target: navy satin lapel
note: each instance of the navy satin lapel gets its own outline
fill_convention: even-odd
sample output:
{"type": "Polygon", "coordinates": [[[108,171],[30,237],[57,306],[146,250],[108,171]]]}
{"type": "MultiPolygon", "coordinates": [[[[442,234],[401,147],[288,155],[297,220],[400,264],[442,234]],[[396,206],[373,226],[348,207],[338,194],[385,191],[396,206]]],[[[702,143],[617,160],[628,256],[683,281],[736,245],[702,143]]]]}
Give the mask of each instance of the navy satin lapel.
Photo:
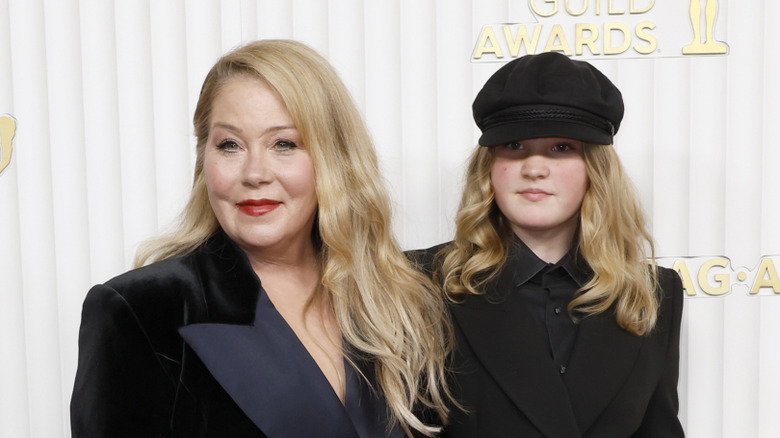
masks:
{"type": "Polygon", "coordinates": [[[564,380],[569,392],[571,400],[580,429],[585,431],[591,426],[622,386],[635,364],[644,338],[631,334],[619,327],[611,310],[594,317],[584,319],[580,324],[578,336],[564,380]]]}
{"type": "Polygon", "coordinates": [[[281,316],[262,292],[254,326],[211,323],[190,325],[180,328],[179,332],[224,389],[251,420],[269,437],[330,436],[334,437],[359,438],[357,433],[341,402],[316,364],[281,316]],[[284,342],[291,337],[298,343],[292,348],[284,342]],[[272,312],[267,308],[260,310],[265,306],[271,306],[272,312]]]}
{"type": "Polygon", "coordinates": [[[540,430],[547,436],[564,437],[580,437],[579,432],[565,386],[553,363],[548,346],[543,342],[546,337],[532,321],[530,316],[525,317],[521,311],[507,312],[511,295],[506,303],[494,304],[488,302],[484,296],[470,296],[461,304],[451,304],[452,314],[478,359],[522,412],[540,430]]]}

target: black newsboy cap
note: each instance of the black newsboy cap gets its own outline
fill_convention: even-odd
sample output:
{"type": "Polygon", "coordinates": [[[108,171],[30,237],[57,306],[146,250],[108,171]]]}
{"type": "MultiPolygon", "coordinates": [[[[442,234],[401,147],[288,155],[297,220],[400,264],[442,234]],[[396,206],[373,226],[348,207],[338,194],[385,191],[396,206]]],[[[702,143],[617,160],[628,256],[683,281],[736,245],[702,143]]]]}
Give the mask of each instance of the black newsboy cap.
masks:
{"type": "Polygon", "coordinates": [[[476,97],[472,106],[475,122],[482,132],[479,144],[485,146],[502,144],[517,140],[542,137],[566,137],[597,144],[611,144],[623,117],[624,107],[621,93],[607,77],[587,62],[573,60],[559,53],[551,52],[535,55],[525,55],[506,64],[490,77],[476,97]]]}

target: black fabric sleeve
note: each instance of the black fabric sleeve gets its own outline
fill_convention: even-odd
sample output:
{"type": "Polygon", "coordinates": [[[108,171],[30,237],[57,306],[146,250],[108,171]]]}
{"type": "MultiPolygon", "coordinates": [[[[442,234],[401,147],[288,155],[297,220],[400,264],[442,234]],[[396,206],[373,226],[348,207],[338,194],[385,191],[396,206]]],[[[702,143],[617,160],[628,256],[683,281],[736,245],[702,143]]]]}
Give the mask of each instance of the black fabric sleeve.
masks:
{"type": "Polygon", "coordinates": [[[670,312],[668,332],[668,349],[662,376],[649,402],[640,428],[633,436],[637,438],[666,437],[672,438],[684,437],[684,432],[678,417],[679,404],[678,395],[678,387],[680,352],[680,333],[683,308],[683,292],[681,280],[675,272],[667,269],[658,269],[661,273],[660,282],[662,297],[661,313],[659,320],[664,318],[664,312],[670,312]]]}
{"type": "Polygon", "coordinates": [[[172,382],[159,362],[150,341],[135,312],[124,298],[111,287],[99,284],[91,289],[84,302],[79,337],[78,367],[71,404],[71,426],[73,438],[128,437],[161,437],[170,436],[170,418],[175,392],[172,382]]]}

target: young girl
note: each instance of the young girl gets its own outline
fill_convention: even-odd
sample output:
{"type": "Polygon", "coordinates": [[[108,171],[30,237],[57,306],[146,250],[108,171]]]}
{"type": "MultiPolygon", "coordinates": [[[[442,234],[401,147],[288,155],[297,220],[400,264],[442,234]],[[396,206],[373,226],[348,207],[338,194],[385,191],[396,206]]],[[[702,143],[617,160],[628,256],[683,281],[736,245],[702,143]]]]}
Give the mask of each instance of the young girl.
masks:
{"type": "Polygon", "coordinates": [[[524,56],[502,67],[486,83],[473,104],[474,117],[483,134],[469,164],[453,242],[417,254],[419,262],[440,281],[448,295],[458,344],[452,361],[454,388],[463,409],[453,409],[447,431],[449,437],[683,437],[678,411],[679,332],[683,302],[681,282],[673,271],[658,267],[653,262],[653,245],[639,204],[611,143],[624,113],[621,92],[593,66],[556,53],[524,56]]]}

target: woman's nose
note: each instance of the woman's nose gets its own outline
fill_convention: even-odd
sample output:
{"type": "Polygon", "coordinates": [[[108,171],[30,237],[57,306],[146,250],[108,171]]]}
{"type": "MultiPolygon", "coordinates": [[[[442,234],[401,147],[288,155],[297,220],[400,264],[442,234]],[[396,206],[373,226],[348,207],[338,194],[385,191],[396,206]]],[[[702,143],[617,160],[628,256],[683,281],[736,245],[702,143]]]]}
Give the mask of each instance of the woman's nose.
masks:
{"type": "Polygon", "coordinates": [[[243,173],[244,183],[248,185],[254,186],[269,182],[272,178],[273,173],[270,167],[269,158],[265,152],[261,150],[254,151],[250,150],[245,156],[245,160],[243,168],[243,173]]]}

